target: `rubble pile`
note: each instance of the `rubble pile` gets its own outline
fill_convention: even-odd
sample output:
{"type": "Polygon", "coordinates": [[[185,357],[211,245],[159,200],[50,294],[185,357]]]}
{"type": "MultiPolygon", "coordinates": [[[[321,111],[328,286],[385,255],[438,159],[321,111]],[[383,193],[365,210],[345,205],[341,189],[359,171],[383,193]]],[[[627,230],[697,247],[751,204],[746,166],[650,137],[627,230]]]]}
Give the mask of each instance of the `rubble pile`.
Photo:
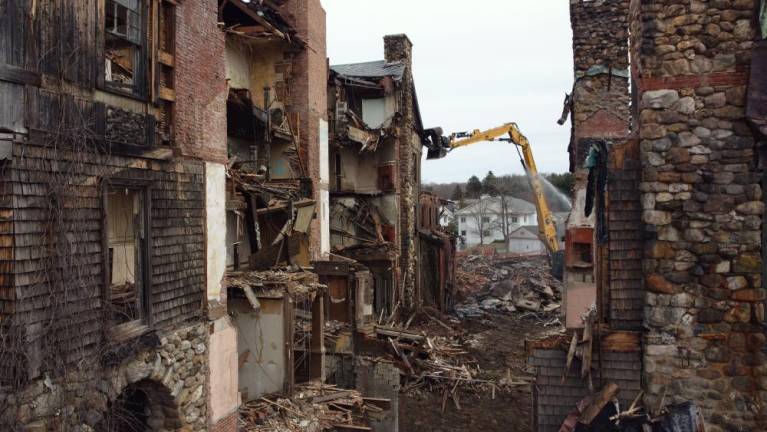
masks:
{"type": "Polygon", "coordinates": [[[318,381],[313,381],[296,387],[295,398],[289,399],[275,395],[261,398],[243,405],[240,411],[240,429],[251,432],[296,431],[317,432],[339,430],[369,430],[369,419],[386,410],[375,404],[378,400],[366,399],[358,391],[341,389],[331,385],[322,384],[318,381]]]}
{"type": "Polygon", "coordinates": [[[466,299],[455,307],[456,314],[460,317],[482,316],[486,311],[550,313],[559,309],[561,305],[562,283],[551,275],[549,265],[545,257],[530,257],[502,260],[480,255],[469,255],[458,259],[457,279],[460,291],[466,299]]]}
{"type": "MultiPolygon", "coordinates": [[[[430,336],[426,331],[418,332],[394,327],[376,326],[376,334],[378,338],[388,340],[389,350],[404,377],[403,392],[415,393],[425,391],[441,394],[443,413],[449,400],[459,410],[461,409],[459,389],[484,393],[494,398],[497,391],[513,386],[530,384],[526,381],[515,380],[509,375],[497,380],[482,379],[482,372],[476,359],[469,353],[467,346],[472,342],[463,335],[453,331],[444,336],[430,336]]],[[[438,321],[435,317],[430,319],[438,321]]]]}

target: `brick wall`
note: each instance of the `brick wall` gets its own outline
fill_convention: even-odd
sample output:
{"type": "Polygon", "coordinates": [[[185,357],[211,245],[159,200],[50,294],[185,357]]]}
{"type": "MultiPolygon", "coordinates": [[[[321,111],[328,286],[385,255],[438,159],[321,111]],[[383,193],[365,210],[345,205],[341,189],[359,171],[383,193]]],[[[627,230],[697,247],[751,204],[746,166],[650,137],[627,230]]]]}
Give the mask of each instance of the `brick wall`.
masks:
{"type": "Polygon", "coordinates": [[[646,242],[644,261],[646,297],[644,375],[648,402],[653,406],[665,392],[668,402],[689,399],[698,402],[708,423],[707,430],[758,430],[767,422],[764,402],[767,398],[767,368],[762,350],[765,343],[762,262],[763,193],[755,163],[755,140],[745,118],[745,96],[748,70],[755,32],[755,2],[751,0],[689,2],[666,0],[649,3],[633,0],[631,9],[633,76],[638,92],[638,121],[642,166],[642,203],[646,242]]]}
{"type": "Polygon", "coordinates": [[[175,134],[176,144],[183,155],[190,156],[213,162],[227,162],[226,110],[227,88],[224,56],[225,46],[225,35],[217,26],[218,2],[214,0],[182,1],[176,8],[176,41],[175,86],[176,95],[175,110],[175,134]]]}
{"type": "Polygon", "coordinates": [[[239,429],[238,425],[239,417],[239,413],[234,413],[230,415],[219,421],[209,429],[212,432],[237,432],[239,429]]]}
{"type": "MultiPolygon", "coordinates": [[[[291,0],[280,9],[295,28],[298,34],[308,45],[306,49],[296,54],[293,60],[289,106],[289,111],[297,113],[300,117],[300,152],[307,171],[306,175],[312,179],[314,198],[320,204],[320,190],[328,191],[328,184],[320,182],[320,120],[327,120],[327,87],[326,14],[319,0],[291,0]]],[[[320,259],[320,217],[313,219],[309,235],[312,259],[320,259]]]]}

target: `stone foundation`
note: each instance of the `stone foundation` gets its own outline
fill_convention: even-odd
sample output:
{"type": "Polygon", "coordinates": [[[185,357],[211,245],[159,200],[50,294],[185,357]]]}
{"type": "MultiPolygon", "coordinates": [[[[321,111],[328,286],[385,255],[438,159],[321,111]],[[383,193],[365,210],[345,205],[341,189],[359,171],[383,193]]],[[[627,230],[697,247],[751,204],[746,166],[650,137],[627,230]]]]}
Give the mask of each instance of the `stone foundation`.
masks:
{"type": "Polygon", "coordinates": [[[18,430],[31,431],[71,430],[85,432],[96,430],[120,418],[113,410],[131,390],[138,390],[146,396],[148,412],[146,422],[151,431],[181,430],[186,431],[207,431],[207,357],[208,335],[206,325],[200,324],[160,335],[159,346],[153,349],[143,349],[118,365],[97,370],[70,371],[63,379],[38,379],[20,391],[0,390],[0,429],[14,431],[18,430]]]}

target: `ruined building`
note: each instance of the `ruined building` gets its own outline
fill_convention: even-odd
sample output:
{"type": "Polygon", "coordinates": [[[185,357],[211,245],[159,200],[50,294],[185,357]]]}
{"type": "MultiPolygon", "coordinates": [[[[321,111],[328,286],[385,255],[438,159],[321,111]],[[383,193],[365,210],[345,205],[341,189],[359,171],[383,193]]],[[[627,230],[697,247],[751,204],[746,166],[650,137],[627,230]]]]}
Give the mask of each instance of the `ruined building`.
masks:
{"type": "Polygon", "coordinates": [[[325,14],[318,0],[302,0],[271,2],[245,2],[231,0],[220,2],[219,18],[226,36],[226,77],[228,84],[226,119],[228,158],[226,193],[226,252],[228,309],[237,330],[238,388],[244,403],[272,393],[292,394],[294,383],[324,376],[323,328],[325,321],[325,286],[319,284],[319,276],[311,271],[314,262],[328,257],[329,250],[326,95],[327,67],[325,49],[325,14]]]}
{"type": "Polygon", "coordinates": [[[235,430],[238,402],[236,382],[226,370],[236,364],[235,335],[220,304],[225,252],[220,229],[224,214],[224,173],[226,160],[226,91],[224,64],[210,58],[224,52],[224,38],[216,24],[216,1],[116,0],[61,2],[4,0],[0,5],[0,166],[2,193],[0,219],[0,430],[123,430],[129,423],[142,429],[235,430]]]}
{"type": "Polygon", "coordinates": [[[692,401],[700,407],[708,430],[761,430],[767,422],[764,405],[767,400],[764,309],[763,152],[765,111],[765,15],[763,2],[749,0],[699,1],[571,0],[570,4],[576,81],[565,111],[572,114],[571,169],[575,174],[574,208],[568,220],[565,291],[567,336],[528,343],[531,364],[536,367],[537,386],[534,396],[536,431],[555,431],[580,399],[612,381],[620,386],[619,398],[626,407],[641,388],[648,409],[656,412],[662,405],[692,401]]]}
{"type": "Polygon", "coordinates": [[[374,314],[388,316],[398,303],[404,308],[411,308],[418,304],[419,269],[418,264],[417,206],[420,188],[420,168],[423,128],[412,73],[412,42],[404,35],[391,35],[384,38],[384,60],[362,63],[331,66],[328,93],[330,129],[330,158],[331,249],[333,253],[356,260],[370,269],[374,280],[374,314]]]}

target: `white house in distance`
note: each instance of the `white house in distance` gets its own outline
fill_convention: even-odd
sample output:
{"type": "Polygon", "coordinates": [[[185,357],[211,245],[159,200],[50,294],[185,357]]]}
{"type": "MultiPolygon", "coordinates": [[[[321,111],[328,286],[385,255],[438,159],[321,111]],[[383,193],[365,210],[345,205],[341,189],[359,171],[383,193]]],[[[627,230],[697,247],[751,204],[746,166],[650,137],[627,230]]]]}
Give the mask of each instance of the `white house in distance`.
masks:
{"type": "MultiPolygon", "coordinates": [[[[455,212],[458,228],[458,233],[460,237],[459,246],[461,250],[482,244],[488,245],[497,242],[503,242],[504,238],[503,231],[503,202],[505,199],[506,207],[505,215],[512,234],[520,228],[524,226],[537,224],[537,215],[535,206],[530,202],[514,197],[508,196],[504,199],[497,197],[483,196],[478,200],[460,209],[455,212]]],[[[528,237],[525,233],[520,233],[516,235],[528,237]]],[[[507,248],[512,249],[511,244],[507,248]]]]}

